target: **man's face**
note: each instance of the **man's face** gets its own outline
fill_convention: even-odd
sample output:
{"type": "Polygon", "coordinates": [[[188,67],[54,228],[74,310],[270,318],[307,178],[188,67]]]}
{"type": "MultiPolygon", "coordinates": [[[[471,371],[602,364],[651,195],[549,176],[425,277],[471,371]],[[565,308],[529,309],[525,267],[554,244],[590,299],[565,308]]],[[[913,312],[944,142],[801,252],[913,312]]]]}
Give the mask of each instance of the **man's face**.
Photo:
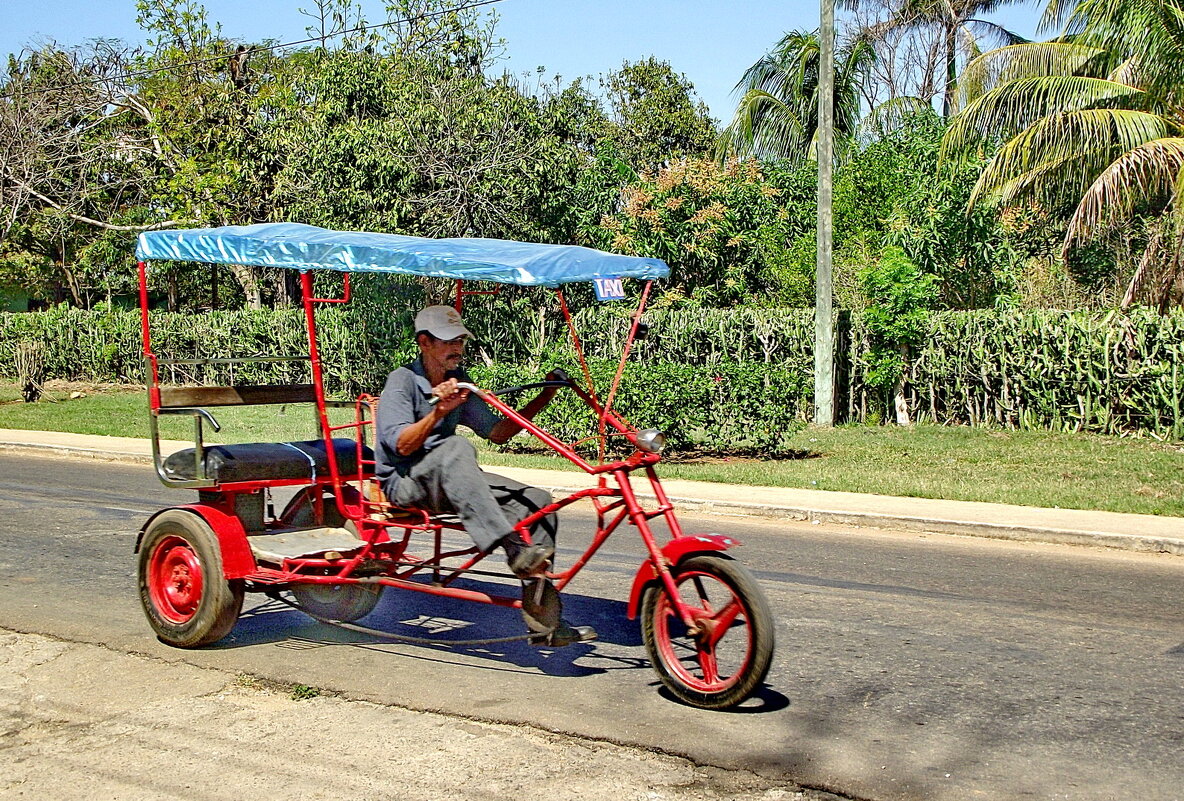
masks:
{"type": "Polygon", "coordinates": [[[466,338],[462,337],[450,340],[444,340],[438,339],[428,334],[421,334],[418,338],[418,344],[425,362],[439,366],[445,371],[457,369],[460,365],[464,354],[466,338]]]}

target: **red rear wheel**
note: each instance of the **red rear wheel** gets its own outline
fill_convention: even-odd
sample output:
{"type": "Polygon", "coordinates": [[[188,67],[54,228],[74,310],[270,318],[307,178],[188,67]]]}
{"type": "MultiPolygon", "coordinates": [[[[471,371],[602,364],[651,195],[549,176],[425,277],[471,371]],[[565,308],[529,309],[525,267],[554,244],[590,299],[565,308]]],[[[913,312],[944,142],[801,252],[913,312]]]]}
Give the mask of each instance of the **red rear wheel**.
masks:
{"type": "Polygon", "coordinates": [[[205,521],[191,512],[173,509],[165,511],[152,520],[141,542],[139,556],[139,583],[141,602],[149,622],[160,640],[176,647],[198,647],[222,639],[234,627],[243,603],[242,581],[229,581],[224,577],[220,547],[215,534],[205,521]]]}
{"type": "Polygon", "coordinates": [[[695,629],[688,629],[663,585],[655,582],[646,592],[642,606],[643,635],[652,664],[668,690],[685,703],[701,708],[722,709],[741,703],[762,683],[770,667],[774,641],[774,622],[765,596],[749,571],[725,555],[701,554],[688,558],[671,570],[682,603],[690,609],[695,629]]]}
{"type": "Polygon", "coordinates": [[[183,624],[192,619],[199,605],[202,595],[203,585],[201,561],[191,545],[181,537],[165,536],[151,552],[149,557],[147,586],[153,605],[163,618],[174,624],[183,624]]]}

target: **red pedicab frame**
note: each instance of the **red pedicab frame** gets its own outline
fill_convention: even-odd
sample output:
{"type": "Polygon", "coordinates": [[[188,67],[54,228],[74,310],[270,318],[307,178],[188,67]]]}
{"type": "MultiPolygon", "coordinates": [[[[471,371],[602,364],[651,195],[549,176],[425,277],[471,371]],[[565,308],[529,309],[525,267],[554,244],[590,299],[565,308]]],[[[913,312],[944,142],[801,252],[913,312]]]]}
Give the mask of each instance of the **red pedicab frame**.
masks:
{"type": "MultiPolygon", "coordinates": [[[[163,359],[152,351],[146,262],[138,261],[143,347],[149,391],[151,437],[157,475],[165,485],[199,490],[199,502],[157,512],[144,526],[139,539],[141,600],[153,629],[164,642],[184,648],[204,645],[228,635],[239,613],[245,591],[292,591],[301,609],[324,621],[350,622],[371,612],[383,588],[389,587],[519,609],[521,599],[452,585],[460,576],[511,576],[477,567],[486,555],[474,547],[447,549],[443,532],[464,530],[456,518],[391,505],[382,497],[372,473],[375,463],[365,440],[373,425],[374,399],[367,395],[353,401],[327,400],[317,335],[315,307],[350,301],[350,273],[345,271],[341,298],[317,298],[310,271],[301,271],[302,300],[308,335],[309,356],[253,357],[217,359],[163,359]],[[219,428],[206,406],[314,401],[328,465],[327,474],[295,478],[262,478],[220,482],[206,476],[203,422],[219,428]],[[312,385],[162,388],[160,366],[306,360],[310,362],[312,385]],[[359,542],[350,550],[329,550],[260,564],[248,538],[299,526],[348,522],[354,525],[359,542]],[[163,469],[158,422],[159,414],[185,414],[194,418],[193,478],[176,478],[163,469]],[[258,523],[264,491],[283,486],[304,486],[282,514],[258,523]],[[354,469],[343,471],[340,432],[352,434],[354,469]],[[327,409],[352,405],[356,411],[352,423],[331,424],[327,409]],[[421,557],[408,552],[412,539],[430,538],[432,554],[421,557]]],[[[576,393],[595,413],[599,429],[599,464],[584,459],[575,449],[522,416],[496,393],[466,384],[483,402],[597,480],[595,484],[560,498],[517,523],[516,530],[529,542],[532,524],[586,498],[596,511],[597,531],[585,551],[566,568],[546,573],[559,591],[566,587],[624,521],[636,528],[648,553],[634,577],[627,606],[630,620],[642,615],[642,633],[650,659],[664,686],[680,700],[704,708],[726,708],[742,702],[762,683],[771,663],[775,627],[765,596],[750,572],[723,552],[740,543],[720,534],[685,534],[654,468],[661,458],[650,431],[640,432],[611,408],[653,284],[648,280],[641,294],[606,402],[599,401],[562,288],[555,289],[585,381],[543,381],[499,391],[502,396],[540,387],[565,387],[576,393]],[[636,448],[627,458],[605,461],[605,439],[609,428],[636,448]],[[647,510],[639,500],[630,475],[638,471],[645,475],[656,504],[647,510]],[[649,521],[661,517],[672,537],[661,546],[649,521]]],[[[456,280],[457,311],[467,295],[495,292],[469,292],[456,280]]]]}

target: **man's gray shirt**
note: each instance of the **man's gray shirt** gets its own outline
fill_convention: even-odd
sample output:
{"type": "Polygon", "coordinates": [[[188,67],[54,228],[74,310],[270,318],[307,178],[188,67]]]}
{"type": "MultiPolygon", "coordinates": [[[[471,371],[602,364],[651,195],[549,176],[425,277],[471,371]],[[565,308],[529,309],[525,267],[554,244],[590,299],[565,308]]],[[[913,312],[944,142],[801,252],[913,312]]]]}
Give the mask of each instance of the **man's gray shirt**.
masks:
{"type": "MultiPolygon", "coordinates": [[[[422,447],[406,457],[398,453],[397,442],[404,428],[426,417],[431,410],[432,386],[427,379],[421,359],[416,360],[390,373],[379,400],[376,422],[376,474],[388,498],[393,498],[400,479],[408,474],[412,466],[428,452],[456,433],[457,424],[463,424],[487,440],[495,425],[502,419],[483,400],[472,394],[466,402],[451,412],[435,426],[422,447]]],[[[458,369],[446,373],[446,378],[453,378],[461,382],[472,382],[465,371],[458,369]]]]}

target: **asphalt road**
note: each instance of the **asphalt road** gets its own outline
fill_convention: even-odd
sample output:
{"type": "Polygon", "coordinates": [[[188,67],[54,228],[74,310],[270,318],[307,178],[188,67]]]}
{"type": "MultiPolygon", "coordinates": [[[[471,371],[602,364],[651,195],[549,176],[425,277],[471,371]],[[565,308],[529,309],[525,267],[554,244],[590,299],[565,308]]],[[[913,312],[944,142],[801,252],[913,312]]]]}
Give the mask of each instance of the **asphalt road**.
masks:
{"type": "MultiPolygon", "coordinates": [[[[137,529],[151,511],[190,500],[192,493],[162,488],[147,467],[0,454],[0,627],[107,645],[111,649],[324,688],[354,698],[487,720],[530,723],[546,729],[688,756],[700,764],[749,769],[768,777],[864,799],[1132,799],[1174,801],[1184,796],[1184,561],[1177,557],[726,518],[683,516],[684,528],[731,534],[745,544],[733,553],[757,574],[773,605],[778,627],[776,659],[766,689],[733,712],[706,712],[684,707],[661,694],[634,623],[624,618],[625,601],[640,549],[628,530],[617,534],[565,594],[569,620],[598,627],[600,642],[549,652],[521,644],[460,648],[391,644],[323,626],[292,610],[254,595],[230,638],[210,649],[180,652],[153,639],[137,603],[132,547],[137,529]]],[[[420,636],[493,637],[519,633],[516,612],[389,592],[365,624],[420,636]]],[[[572,513],[562,523],[561,558],[588,538],[587,514],[572,513]]]]}

